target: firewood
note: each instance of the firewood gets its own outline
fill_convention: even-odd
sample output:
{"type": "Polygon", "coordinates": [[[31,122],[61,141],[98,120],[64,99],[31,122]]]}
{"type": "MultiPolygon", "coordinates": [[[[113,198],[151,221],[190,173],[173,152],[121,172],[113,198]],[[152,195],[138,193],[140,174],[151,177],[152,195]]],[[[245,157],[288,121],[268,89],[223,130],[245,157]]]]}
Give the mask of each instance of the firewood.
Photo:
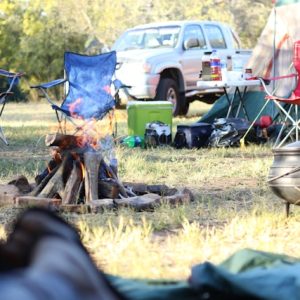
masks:
{"type": "Polygon", "coordinates": [[[48,198],[52,198],[56,195],[62,196],[64,192],[64,182],[63,178],[65,173],[66,166],[72,162],[72,158],[71,155],[67,155],[59,166],[56,172],[55,173],[45,186],[38,195],[40,197],[48,198]]]}
{"type": "Polygon", "coordinates": [[[102,162],[103,164],[107,170],[109,174],[111,174],[112,177],[118,185],[119,186],[121,195],[125,197],[128,197],[128,195],[121,181],[120,181],[115,173],[109,165],[107,165],[103,160],[102,162]]]}
{"type": "Polygon", "coordinates": [[[61,204],[61,200],[59,199],[46,198],[29,196],[19,196],[21,197],[17,197],[15,202],[17,206],[33,206],[52,207],[56,207],[60,205],[61,204]]]}
{"type": "Polygon", "coordinates": [[[98,195],[99,199],[103,199],[107,198],[112,199],[118,198],[119,192],[120,192],[119,185],[113,180],[99,180],[98,185],[98,195]]]}
{"type": "Polygon", "coordinates": [[[114,203],[119,207],[130,207],[137,211],[152,210],[157,206],[161,204],[162,203],[162,199],[159,195],[155,194],[146,194],[142,196],[141,196],[125,198],[121,199],[114,199],[114,203]]]}
{"type": "Polygon", "coordinates": [[[19,190],[16,186],[12,185],[7,185],[1,184],[0,187],[0,205],[13,204],[16,197],[20,194],[19,190]]]}
{"type": "Polygon", "coordinates": [[[149,193],[153,193],[158,194],[162,196],[169,196],[173,195],[178,192],[178,190],[173,188],[169,188],[169,187],[163,184],[149,185],[142,183],[138,183],[124,182],[124,186],[128,189],[132,191],[134,193],[138,195],[143,195],[149,193]]]}
{"type": "Polygon", "coordinates": [[[48,134],[45,139],[45,142],[46,146],[57,146],[62,150],[76,148],[82,146],[83,141],[83,137],[73,135],[69,135],[58,133],[54,133],[56,134],[48,134]]]}
{"type": "Polygon", "coordinates": [[[92,200],[90,204],[92,214],[93,213],[101,213],[108,209],[113,209],[115,207],[114,203],[112,199],[98,199],[96,200],[92,200]]]}
{"type": "Polygon", "coordinates": [[[83,214],[90,213],[91,210],[90,205],[86,205],[70,204],[64,204],[60,206],[59,210],[68,213],[74,213],[83,214]]]}
{"type": "Polygon", "coordinates": [[[55,169],[61,162],[54,158],[52,158],[48,163],[47,168],[41,173],[36,176],[35,179],[36,184],[39,185],[45,177],[55,169]]]}
{"type": "Polygon", "coordinates": [[[97,152],[85,152],[84,155],[84,163],[85,173],[84,177],[85,187],[85,199],[86,203],[88,203],[92,200],[94,200],[98,199],[98,186],[99,168],[102,157],[101,153],[97,152]]]}
{"type": "Polygon", "coordinates": [[[36,196],[42,191],[49,181],[54,175],[60,166],[57,166],[43,179],[42,180],[28,195],[32,196],[36,196]]]}
{"type": "Polygon", "coordinates": [[[21,175],[12,180],[7,184],[12,185],[13,185],[17,187],[19,190],[21,194],[25,194],[30,192],[32,189],[32,188],[29,183],[27,179],[24,175],[21,175]]]}
{"type": "Polygon", "coordinates": [[[65,204],[77,204],[79,190],[82,179],[81,171],[77,161],[73,161],[73,167],[69,177],[66,183],[63,195],[62,196],[62,203],[65,204]]]}
{"type": "Polygon", "coordinates": [[[79,148],[84,148],[90,145],[95,143],[95,140],[86,136],[74,135],[58,133],[54,133],[56,134],[47,134],[45,141],[46,146],[50,147],[57,146],[61,152],[61,150],[67,150],[79,148]]]}

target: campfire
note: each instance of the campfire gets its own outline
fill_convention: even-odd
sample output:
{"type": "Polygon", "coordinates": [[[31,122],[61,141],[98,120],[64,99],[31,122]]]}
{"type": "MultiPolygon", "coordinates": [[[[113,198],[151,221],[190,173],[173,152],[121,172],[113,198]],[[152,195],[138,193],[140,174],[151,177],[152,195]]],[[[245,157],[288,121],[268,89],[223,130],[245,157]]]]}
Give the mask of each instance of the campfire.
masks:
{"type": "Polygon", "coordinates": [[[101,140],[90,135],[72,135],[56,133],[57,134],[48,134],[45,139],[45,143],[50,149],[51,157],[45,170],[36,176],[35,183],[31,184],[23,176],[11,181],[8,185],[2,186],[2,193],[0,189],[0,202],[13,202],[17,205],[39,205],[55,207],[64,211],[75,212],[98,212],[104,209],[116,209],[123,206],[128,206],[137,210],[152,209],[164,202],[175,204],[192,201],[192,194],[189,190],[183,189],[182,191],[162,185],[148,185],[141,183],[132,183],[126,182],[122,183],[118,176],[117,166],[114,159],[108,161],[107,152],[114,151],[111,137],[106,137],[101,140]],[[13,185],[16,189],[12,194],[8,187],[13,185]]]}

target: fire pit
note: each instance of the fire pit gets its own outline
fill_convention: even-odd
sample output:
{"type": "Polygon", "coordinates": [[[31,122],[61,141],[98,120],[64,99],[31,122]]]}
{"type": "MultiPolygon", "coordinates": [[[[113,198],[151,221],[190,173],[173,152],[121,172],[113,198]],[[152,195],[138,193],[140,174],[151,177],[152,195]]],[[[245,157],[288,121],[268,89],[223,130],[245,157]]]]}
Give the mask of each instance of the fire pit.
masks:
{"type": "Polygon", "coordinates": [[[50,206],[64,211],[73,212],[98,212],[104,209],[116,209],[123,206],[128,206],[138,210],[152,209],[156,206],[164,202],[172,204],[185,203],[193,200],[193,195],[189,190],[183,189],[182,191],[162,185],[149,185],[128,182],[122,183],[118,176],[117,167],[112,161],[108,161],[104,154],[105,145],[99,145],[99,141],[84,135],[69,135],[56,133],[47,135],[45,141],[46,146],[50,147],[51,154],[51,158],[45,170],[35,177],[35,183],[29,184],[26,178],[20,177],[12,181],[7,185],[0,187],[0,202],[13,203],[17,205],[37,205],[50,206]],[[12,191],[12,185],[17,189],[12,191]]]}

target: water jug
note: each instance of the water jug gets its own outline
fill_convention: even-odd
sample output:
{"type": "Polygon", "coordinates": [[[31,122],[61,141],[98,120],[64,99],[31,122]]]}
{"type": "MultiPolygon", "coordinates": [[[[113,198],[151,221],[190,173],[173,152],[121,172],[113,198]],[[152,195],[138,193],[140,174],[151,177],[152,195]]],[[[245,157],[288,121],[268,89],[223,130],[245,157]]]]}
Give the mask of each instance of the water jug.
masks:
{"type": "Polygon", "coordinates": [[[213,50],[211,55],[210,57],[211,75],[211,80],[215,81],[219,81],[222,80],[221,71],[221,63],[220,58],[217,54],[217,51],[215,50],[213,50]]]}

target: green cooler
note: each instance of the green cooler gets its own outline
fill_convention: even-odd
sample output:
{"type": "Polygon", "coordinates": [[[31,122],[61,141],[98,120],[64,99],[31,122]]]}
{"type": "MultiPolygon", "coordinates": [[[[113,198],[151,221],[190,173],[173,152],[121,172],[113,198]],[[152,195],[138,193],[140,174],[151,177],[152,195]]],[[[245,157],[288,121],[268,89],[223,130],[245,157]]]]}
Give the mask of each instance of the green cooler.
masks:
{"type": "Polygon", "coordinates": [[[152,122],[159,121],[164,123],[170,126],[171,133],[172,131],[172,103],[168,101],[131,101],[127,103],[128,123],[128,135],[144,137],[145,129],[146,124],[152,122]]]}

